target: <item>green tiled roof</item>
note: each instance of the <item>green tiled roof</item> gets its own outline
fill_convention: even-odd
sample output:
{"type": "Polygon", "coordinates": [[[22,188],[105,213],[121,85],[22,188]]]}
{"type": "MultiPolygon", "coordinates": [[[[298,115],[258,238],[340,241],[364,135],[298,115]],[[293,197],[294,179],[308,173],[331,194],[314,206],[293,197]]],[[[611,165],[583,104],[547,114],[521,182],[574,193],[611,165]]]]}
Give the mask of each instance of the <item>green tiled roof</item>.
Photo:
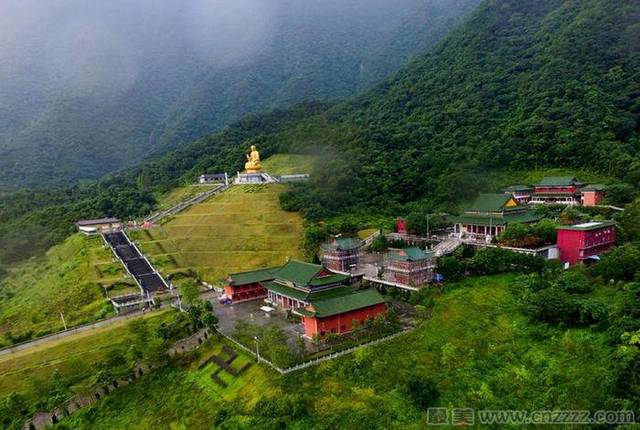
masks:
{"type": "Polygon", "coordinates": [[[390,251],[387,255],[391,258],[396,260],[405,261],[417,261],[431,258],[434,256],[434,252],[426,252],[418,247],[408,247],[400,250],[396,250],[390,251]]]}
{"type": "Polygon", "coordinates": [[[606,188],[606,186],[602,184],[592,184],[582,188],[582,191],[604,191],[606,188]]]}
{"type": "Polygon", "coordinates": [[[364,243],[360,240],[355,238],[345,237],[338,237],[340,238],[335,238],[331,240],[327,243],[323,245],[323,248],[329,250],[338,250],[345,251],[355,249],[361,247],[364,243]]]}
{"type": "Polygon", "coordinates": [[[315,286],[320,286],[335,283],[340,283],[350,278],[350,275],[336,274],[335,273],[328,276],[319,277],[311,280],[308,285],[315,286]]]}
{"type": "Polygon", "coordinates": [[[480,194],[476,199],[472,205],[467,211],[472,212],[500,212],[508,208],[506,206],[507,202],[513,197],[511,195],[503,193],[495,193],[493,194],[480,194]]]}
{"type": "Polygon", "coordinates": [[[370,288],[371,289],[352,290],[345,294],[319,300],[311,299],[311,305],[313,308],[313,315],[317,317],[322,318],[331,316],[375,305],[380,304],[385,302],[383,296],[374,289],[370,288]]]}
{"type": "Polygon", "coordinates": [[[540,181],[539,186],[568,186],[572,185],[577,182],[576,177],[574,176],[551,176],[549,177],[545,177],[540,181]]]}
{"type": "Polygon", "coordinates": [[[341,286],[318,292],[307,292],[273,281],[262,284],[265,288],[274,292],[290,298],[306,302],[318,300],[325,300],[331,298],[344,296],[350,294],[353,290],[351,287],[341,286]]]}
{"type": "Polygon", "coordinates": [[[505,192],[516,191],[528,191],[532,189],[532,187],[525,185],[512,185],[514,186],[510,186],[504,189],[505,192]]]}
{"type": "Polygon", "coordinates": [[[615,222],[611,221],[596,221],[592,222],[588,222],[575,225],[567,226],[560,226],[556,228],[559,230],[568,230],[587,231],[615,225],[615,222]]]}
{"type": "Polygon", "coordinates": [[[272,280],[274,279],[274,273],[278,271],[281,267],[270,267],[272,268],[261,269],[253,271],[244,272],[232,274],[229,276],[231,280],[231,285],[237,286],[242,285],[250,284],[256,282],[262,282],[272,280]]]}
{"type": "Polygon", "coordinates": [[[458,216],[451,217],[451,221],[455,223],[464,224],[487,225],[502,226],[511,223],[524,223],[535,222],[539,220],[540,216],[536,215],[533,211],[528,210],[517,213],[507,213],[503,216],[493,216],[483,215],[465,214],[458,216]]]}
{"type": "Polygon", "coordinates": [[[275,279],[287,280],[299,285],[308,285],[315,276],[323,269],[322,266],[291,259],[275,273],[275,279]]]}
{"type": "Polygon", "coordinates": [[[309,293],[277,283],[272,281],[264,283],[263,286],[267,289],[282,295],[298,300],[303,301],[307,301],[309,293]]]}
{"type": "Polygon", "coordinates": [[[274,273],[273,279],[288,281],[300,286],[319,286],[328,284],[341,282],[349,278],[349,275],[345,275],[332,273],[327,276],[318,277],[318,274],[324,270],[323,266],[291,259],[285,265],[274,273]]]}

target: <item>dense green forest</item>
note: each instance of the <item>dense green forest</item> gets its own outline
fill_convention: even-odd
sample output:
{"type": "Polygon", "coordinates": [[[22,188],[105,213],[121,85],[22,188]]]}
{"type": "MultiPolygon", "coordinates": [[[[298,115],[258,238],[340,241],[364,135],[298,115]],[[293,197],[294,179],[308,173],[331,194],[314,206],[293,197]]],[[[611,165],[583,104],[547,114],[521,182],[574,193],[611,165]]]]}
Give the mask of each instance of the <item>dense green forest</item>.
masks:
{"type": "Polygon", "coordinates": [[[10,3],[0,18],[2,34],[0,77],[0,190],[26,186],[40,188],[99,178],[109,172],[133,165],[151,154],[159,154],[213,132],[253,112],[287,106],[303,100],[341,98],[368,87],[404,66],[410,58],[426,50],[477,4],[480,0],[409,0],[400,2],[374,1],[270,1],[244,0],[241,5],[231,1],[216,2],[144,1],[95,2],[78,7],[75,0],[65,0],[35,12],[10,3]]]}
{"type": "Polygon", "coordinates": [[[285,208],[304,211],[306,217],[313,220],[360,211],[394,214],[419,210],[448,209],[489,186],[488,180],[494,172],[533,170],[544,167],[563,167],[597,172],[617,181],[616,205],[630,202],[640,183],[639,134],[640,88],[639,3],[625,0],[612,9],[605,0],[573,1],[513,1],[485,1],[462,26],[400,73],[364,94],[337,104],[307,103],[288,109],[249,116],[219,132],[133,169],[115,174],[87,187],[0,195],[0,241],[3,261],[16,261],[60,240],[71,231],[74,219],[85,216],[113,215],[129,219],[147,213],[154,205],[153,192],[167,190],[206,171],[238,171],[249,140],[259,145],[264,158],[275,152],[315,153],[319,160],[310,185],[297,187],[282,198],[285,208]]]}

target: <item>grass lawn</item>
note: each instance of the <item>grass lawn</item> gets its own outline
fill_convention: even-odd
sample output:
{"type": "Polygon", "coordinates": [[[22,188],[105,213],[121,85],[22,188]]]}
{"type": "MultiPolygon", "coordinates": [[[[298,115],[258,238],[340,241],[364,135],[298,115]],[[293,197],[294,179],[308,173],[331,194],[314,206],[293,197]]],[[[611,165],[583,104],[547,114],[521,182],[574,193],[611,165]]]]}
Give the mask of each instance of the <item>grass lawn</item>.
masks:
{"type": "Polygon", "coordinates": [[[312,172],[315,157],[310,155],[290,154],[276,154],[262,161],[263,171],[273,175],[304,174],[311,174],[312,172]]]}
{"type": "MultiPolygon", "coordinates": [[[[125,353],[131,342],[132,336],[127,326],[130,320],[123,320],[92,330],[79,333],[11,354],[0,356],[0,399],[11,392],[15,392],[25,395],[30,401],[35,402],[43,397],[42,388],[47,386],[52,374],[56,369],[64,378],[69,378],[77,385],[83,385],[84,378],[91,378],[96,373],[95,364],[114,352],[125,353]]],[[[169,318],[175,311],[170,310],[146,314],[142,318],[148,319],[154,326],[169,318]]]]}
{"type": "Polygon", "coordinates": [[[34,337],[63,329],[59,312],[63,312],[68,326],[77,325],[108,316],[113,313],[111,305],[105,300],[103,286],[108,286],[119,281],[124,281],[127,277],[121,265],[113,261],[113,256],[110,250],[103,247],[103,240],[99,237],[87,237],[78,233],[68,238],[65,242],[50,249],[45,256],[27,261],[15,269],[5,278],[0,281],[0,345],[3,337],[10,331],[15,337],[31,331],[34,337]]]}
{"type": "MultiPolygon", "coordinates": [[[[139,382],[112,395],[89,410],[64,421],[70,428],[102,429],[121,428],[276,428],[285,420],[287,428],[404,429],[423,429],[426,421],[425,412],[410,395],[407,387],[411,379],[435,381],[439,394],[434,404],[445,407],[468,407],[478,409],[581,409],[594,411],[606,404],[608,387],[612,380],[610,348],[606,345],[604,334],[595,330],[557,328],[531,323],[520,313],[508,288],[515,275],[513,274],[470,278],[449,286],[443,294],[436,294],[432,318],[424,322],[413,332],[388,342],[359,350],[355,353],[282,377],[268,369],[255,365],[223,389],[210,380],[210,373],[217,368],[211,364],[198,372],[196,362],[189,368],[170,368],[144,378],[139,382]],[[281,409],[274,409],[257,400],[282,401],[297,405],[281,409]]],[[[215,344],[209,352],[201,354],[202,360],[220,349],[215,344]]]]}
{"type": "Polygon", "coordinates": [[[210,190],[213,188],[219,186],[216,184],[189,184],[191,185],[186,185],[175,188],[168,192],[163,194],[157,195],[156,198],[158,202],[158,210],[165,210],[175,205],[196,195],[210,190]]]}
{"type": "MultiPolygon", "coordinates": [[[[142,430],[162,428],[173,429],[203,429],[214,428],[214,422],[219,412],[228,404],[239,403],[252,408],[265,393],[279,394],[278,388],[269,381],[276,376],[272,371],[256,364],[237,377],[221,371],[218,376],[229,384],[225,389],[214,383],[210,376],[218,367],[214,364],[209,364],[199,371],[197,367],[199,360],[187,368],[171,366],[145,376],[135,383],[120,389],[99,402],[93,407],[65,419],[61,423],[65,428],[84,429],[121,429],[134,428],[142,430]]],[[[221,352],[222,345],[218,339],[212,338],[198,350],[202,360],[221,352]]],[[[232,364],[235,368],[241,367],[235,362],[244,363],[250,359],[239,351],[239,355],[232,364]]]]}
{"type": "Polygon", "coordinates": [[[229,273],[285,263],[287,257],[302,257],[300,246],[303,234],[302,219],[298,214],[283,211],[279,205],[279,195],[286,187],[282,185],[271,185],[235,186],[177,215],[165,224],[134,235],[141,248],[165,274],[190,268],[195,269],[204,280],[214,283],[223,280],[229,273]]]}

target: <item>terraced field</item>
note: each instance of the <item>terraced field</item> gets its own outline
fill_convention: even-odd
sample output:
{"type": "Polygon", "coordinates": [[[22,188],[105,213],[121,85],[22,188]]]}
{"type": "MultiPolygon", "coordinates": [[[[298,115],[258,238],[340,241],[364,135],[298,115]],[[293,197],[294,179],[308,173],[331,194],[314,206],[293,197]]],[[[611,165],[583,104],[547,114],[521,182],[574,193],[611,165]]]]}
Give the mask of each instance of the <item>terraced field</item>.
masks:
{"type": "Polygon", "coordinates": [[[283,184],[235,186],[177,215],[161,226],[146,231],[136,232],[133,236],[142,249],[165,275],[190,269],[196,270],[201,278],[211,283],[221,282],[229,273],[284,263],[288,257],[301,258],[300,246],[303,234],[302,219],[298,214],[283,211],[279,204],[279,195],[284,189],[283,184]]]}

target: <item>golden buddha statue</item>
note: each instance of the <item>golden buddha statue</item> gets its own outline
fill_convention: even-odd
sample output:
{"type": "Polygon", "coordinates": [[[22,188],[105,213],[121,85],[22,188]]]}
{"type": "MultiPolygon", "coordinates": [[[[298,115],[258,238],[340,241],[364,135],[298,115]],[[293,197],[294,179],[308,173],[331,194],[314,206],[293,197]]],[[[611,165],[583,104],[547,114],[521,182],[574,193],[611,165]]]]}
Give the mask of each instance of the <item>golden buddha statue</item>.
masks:
{"type": "Polygon", "coordinates": [[[247,162],[245,164],[245,169],[247,173],[255,173],[261,171],[261,165],[259,152],[257,150],[255,145],[251,145],[250,149],[250,153],[246,155],[247,162]]]}

